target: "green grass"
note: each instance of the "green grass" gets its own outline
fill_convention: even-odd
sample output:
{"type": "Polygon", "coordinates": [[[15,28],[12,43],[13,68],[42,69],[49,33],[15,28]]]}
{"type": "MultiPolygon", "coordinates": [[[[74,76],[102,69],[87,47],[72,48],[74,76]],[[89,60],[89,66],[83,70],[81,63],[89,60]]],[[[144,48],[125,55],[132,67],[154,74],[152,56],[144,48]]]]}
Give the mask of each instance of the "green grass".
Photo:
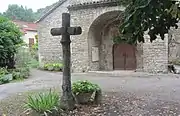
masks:
{"type": "MultiPolygon", "coordinates": [[[[7,116],[20,116],[26,109],[24,107],[25,103],[27,100],[28,95],[35,95],[39,93],[40,92],[45,92],[49,90],[50,89],[43,89],[41,90],[34,90],[22,93],[18,93],[2,100],[0,102],[0,112],[6,115],[7,116]]],[[[59,92],[59,89],[55,88],[55,90],[59,92]]]]}

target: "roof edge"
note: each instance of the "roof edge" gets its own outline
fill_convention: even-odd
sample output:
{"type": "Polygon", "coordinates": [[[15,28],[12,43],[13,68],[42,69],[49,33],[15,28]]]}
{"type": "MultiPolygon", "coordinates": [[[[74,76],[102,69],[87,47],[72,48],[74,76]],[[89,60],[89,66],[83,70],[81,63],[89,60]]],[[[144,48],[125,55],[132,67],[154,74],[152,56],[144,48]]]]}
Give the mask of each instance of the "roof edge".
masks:
{"type": "Polygon", "coordinates": [[[50,14],[57,8],[65,2],[68,0],[60,0],[58,3],[47,12],[43,15],[41,16],[39,20],[35,21],[35,23],[38,23],[44,19],[50,14]]]}
{"type": "Polygon", "coordinates": [[[77,10],[82,9],[95,8],[99,7],[114,6],[118,6],[119,4],[118,0],[103,0],[99,1],[87,2],[77,4],[71,5],[68,6],[68,10],[77,10]]]}

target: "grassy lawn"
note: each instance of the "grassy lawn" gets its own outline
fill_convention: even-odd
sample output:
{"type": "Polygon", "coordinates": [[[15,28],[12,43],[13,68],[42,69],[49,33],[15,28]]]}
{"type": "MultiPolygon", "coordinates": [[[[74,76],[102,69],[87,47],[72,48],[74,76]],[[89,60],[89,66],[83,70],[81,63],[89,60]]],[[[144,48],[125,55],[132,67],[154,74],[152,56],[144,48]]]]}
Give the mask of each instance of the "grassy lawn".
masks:
{"type": "MultiPolygon", "coordinates": [[[[26,109],[24,107],[28,95],[35,95],[40,92],[45,92],[50,89],[44,89],[42,90],[34,90],[23,93],[18,93],[7,98],[0,101],[0,113],[5,114],[7,116],[23,116],[22,114],[26,109]]],[[[55,90],[58,91],[58,89],[55,90]]]]}

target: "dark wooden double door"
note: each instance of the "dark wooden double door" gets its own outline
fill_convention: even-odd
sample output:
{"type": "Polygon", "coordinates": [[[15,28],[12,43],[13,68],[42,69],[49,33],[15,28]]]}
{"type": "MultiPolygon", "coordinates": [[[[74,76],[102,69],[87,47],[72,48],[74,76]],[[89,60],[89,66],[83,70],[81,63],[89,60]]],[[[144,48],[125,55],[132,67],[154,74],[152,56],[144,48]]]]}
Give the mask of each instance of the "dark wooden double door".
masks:
{"type": "Polygon", "coordinates": [[[114,44],[113,47],[113,64],[114,70],[135,70],[136,68],[136,62],[135,49],[136,47],[132,45],[128,44],[114,44]]]}

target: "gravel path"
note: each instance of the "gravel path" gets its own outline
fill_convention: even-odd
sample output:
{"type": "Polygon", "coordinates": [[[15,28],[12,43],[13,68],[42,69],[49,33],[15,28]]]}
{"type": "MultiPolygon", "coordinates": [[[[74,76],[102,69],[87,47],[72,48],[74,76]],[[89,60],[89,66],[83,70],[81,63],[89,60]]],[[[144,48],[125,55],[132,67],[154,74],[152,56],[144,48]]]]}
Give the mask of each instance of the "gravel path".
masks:
{"type": "MultiPolygon", "coordinates": [[[[180,78],[179,80],[180,75],[166,74],[152,74],[137,72],[137,73],[129,71],[125,72],[121,71],[123,72],[113,72],[112,74],[108,72],[104,72],[82,73],[78,73],[72,74],[72,81],[81,80],[89,80],[100,85],[104,91],[113,92],[111,91],[118,92],[123,91],[132,92],[136,93],[137,92],[140,94],[145,92],[151,94],[155,94],[156,98],[158,96],[172,99],[176,99],[180,100],[180,78]]],[[[34,90],[53,87],[61,87],[62,77],[62,73],[46,72],[38,70],[32,70],[30,78],[22,82],[5,84],[6,85],[0,85],[0,100],[12,94],[20,92],[25,92],[29,90],[34,90]]]]}
{"type": "MultiPolygon", "coordinates": [[[[152,74],[136,72],[126,71],[128,72],[122,72],[114,71],[113,73],[107,72],[100,72],[80,73],[72,74],[72,81],[81,80],[87,80],[87,79],[100,85],[105,93],[111,92],[116,93],[115,95],[114,101],[112,100],[113,96],[109,96],[106,98],[110,100],[110,102],[105,104],[110,106],[114,103],[115,113],[108,116],[115,116],[119,114],[123,114],[129,116],[128,112],[131,110],[133,115],[136,111],[136,115],[140,116],[139,111],[143,115],[149,116],[155,114],[159,114],[165,116],[165,114],[168,116],[170,115],[175,116],[179,116],[180,114],[180,78],[179,80],[180,75],[166,74],[152,74]],[[126,107],[126,111],[130,107],[131,109],[125,113],[122,107],[126,107]],[[118,112],[115,110],[119,110],[121,106],[121,110],[118,112]],[[129,102],[125,103],[127,98],[129,102]],[[141,111],[144,108],[146,112],[141,111]],[[167,111],[166,109],[171,109],[167,111]],[[120,103],[120,105],[116,105],[120,103]]],[[[36,70],[32,70],[32,74],[30,78],[22,82],[16,83],[11,83],[3,85],[0,85],[0,100],[1,100],[15,93],[21,92],[25,92],[29,90],[37,90],[45,88],[56,87],[60,87],[62,79],[62,73],[47,72],[36,70]]]]}

